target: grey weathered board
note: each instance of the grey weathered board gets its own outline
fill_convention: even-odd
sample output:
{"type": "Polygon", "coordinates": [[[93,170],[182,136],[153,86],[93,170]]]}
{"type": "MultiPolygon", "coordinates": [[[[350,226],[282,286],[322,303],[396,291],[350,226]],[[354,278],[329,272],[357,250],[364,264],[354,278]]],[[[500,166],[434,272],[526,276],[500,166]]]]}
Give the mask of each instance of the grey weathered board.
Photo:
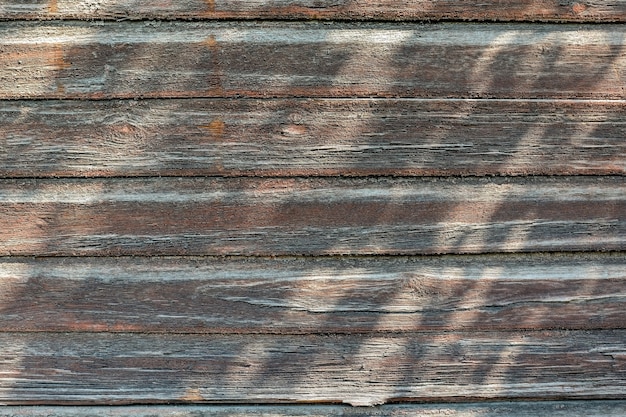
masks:
{"type": "Polygon", "coordinates": [[[113,404],[191,402],[261,403],[308,402],[342,402],[354,405],[370,405],[393,401],[482,400],[502,398],[519,399],[620,399],[626,389],[626,330],[603,331],[473,332],[337,335],[206,335],[95,333],[0,333],[0,363],[11,368],[0,377],[4,387],[0,392],[0,401],[9,404],[65,403],[92,404],[105,402],[113,404]]]}
{"type": "Polygon", "coordinates": [[[275,417],[364,417],[368,416],[403,417],[436,417],[440,416],[455,417],[517,417],[540,416],[565,417],[626,417],[626,401],[615,400],[603,401],[593,401],[495,402],[428,404],[389,404],[384,406],[365,408],[355,408],[344,405],[261,405],[219,406],[215,405],[133,406],[97,406],[93,407],[77,406],[8,406],[0,408],[0,417],[163,417],[246,417],[250,416],[275,417]]]}
{"type": "Polygon", "coordinates": [[[626,55],[624,51],[626,28],[622,25],[555,25],[452,23],[425,25],[409,23],[229,22],[70,22],[0,22],[0,98],[99,98],[174,97],[370,97],[595,98],[623,99],[626,95],[626,55]]]}
{"type": "Polygon", "coordinates": [[[626,110],[623,101],[565,100],[525,100],[323,99],[271,99],[263,100],[201,99],[175,100],[72,101],[21,101],[0,103],[0,177],[100,176],[235,175],[291,176],[298,175],[600,175],[626,173],[626,110]]]}
{"type": "Polygon", "coordinates": [[[626,197],[624,176],[605,177],[446,178],[293,178],[271,179],[247,178],[188,178],[34,179],[0,180],[0,255],[270,255],[377,254],[418,254],[582,250],[622,250],[626,248],[626,197]]]}
{"type": "Polygon", "coordinates": [[[540,0],[433,0],[429,1],[419,0],[392,1],[386,0],[278,0],[245,1],[231,0],[184,0],[155,2],[147,0],[108,0],[104,2],[89,0],[4,0],[0,9],[0,19],[128,19],[298,19],[435,20],[447,19],[456,20],[549,21],[603,22],[626,21],[626,2],[622,0],[603,1],[599,0],[576,1],[540,0]]]}
{"type": "Polygon", "coordinates": [[[469,330],[620,329],[626,321],[626,259],[618,254],[546,254],[425,257],[257,258],[172,257],[160,258],[0,258],[0,281],[4,284],[0,309],[0,331],[76,331],[153,332],[176,333],[308,334],[469,330]]]}
{"type": "Polygon", "coordinates": [[[0,416],[190,415],[444,415],[458,416],[585,415],[624,416],[626,392],[626,27],[626,2],[531,0],[512,1],[200,0],[160,1],[0,0],[0,403],[49,406],[0,408],[0,416]],[[355,409],[315,402],[369,405],[387,402],[435,402],[355,409]],[[154,406],[167,403],[212,403],[201,407],[154,406]],[[142,407],[83,407],[140,403],[142,407]]]}

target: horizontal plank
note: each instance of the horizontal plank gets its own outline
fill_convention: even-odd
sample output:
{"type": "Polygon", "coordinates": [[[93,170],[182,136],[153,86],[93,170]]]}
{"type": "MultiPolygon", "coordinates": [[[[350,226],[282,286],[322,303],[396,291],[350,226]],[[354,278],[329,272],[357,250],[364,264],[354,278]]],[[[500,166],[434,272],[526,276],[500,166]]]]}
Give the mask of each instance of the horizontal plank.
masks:
{"type": "Polygon", "coordinates": [[[195,99],[189,100],[69,101],[0,101],[0,177],[85,176],[146,176],[259,175],[263,176],[360,175],[588,175],[626,174],[626,101],[553,101],[377,99],[335,100],[290,99],[268,100],[195,99]]]}
{"type": "Polygon", "coordinates": [[[441,257],[276,258],[272,259],[246,258],[0,258],[0,276],[2,300],[0,307],[0,331],[91,331],[195,333],[273,333],[278,334],[396,332],[433,330],[618,329],[626,324],[626,258],[623,253],[612,254],[447,256],[441,257]]]}
{"type": "Polygon", "coordinates": [[[234,0],[179,0],[175,2],[157,2],[146,0],[125,1],[119,0],[110,0],[103,2],[68,0],[4,0],[0,13],[0,19],[176,19],[336,19],[443,20],[447,19],[458,20],[574,21],[581,22],[626,21],[626,2],[619,0],[609,2],[594,0],[582,2],[549,0],[486,0],[482,1],[444,0],[425,1],[421,0],[406,0],[402,2],[391,2],[387,0],[370,0],[366,2],[347,0],[268,0],[243,2],[234,0]]]}
{"type": "Polygon", "coordinates": [[[0,98],[104,98],[169,97],[343,97],[366,96],[401,97],[566,98],[626,98],[626,57],[623,53],[626,29],[623,25],[577,25],[481,24],[449,23],[420,25],[410,24],[266,22],[141,22],[112,23],[66,22],[5,22],[0,25],[0,98]]]}
{"type": "Polygon", "coordinates": [[[7,406],[0,408],[0,417],[156,417],[164,416],[173,417],[243,417],[252,416],[275,417],[348,417],[385,416],[396,417],[419,416],[424,417],[444,415],[450,417],[526,417],[532,415],[548,415],[556,417],[626,417],[626,401],[615,400],[605,401],[588,401],[497,402],[469,403],[419,404],[390,404],[382,406],[366,408],[355,408],[344,405],[275,405],[231,406],[215,405],[135,406],[7,406]]]}
{"type": "Polygon", "coordinates": [[[0,401],[9,404],[64,403],[87,404],[110,404],[192,402],[235,403],[342,402],[354,405],[370,405],[399,400],[429,401],[485,399],[621,399],[626,388],[626,330],[609,331],[583,331],[432,333],[405,335],[252,336],[230,335],[203,335],[79,333],[0,333],[0,401]]]}
{"type": "Polygon", "coordinates": [[[300,178],[278,179],[238,178],[146,178],[124,179],[30,179],[0,181],[0,255],[229,255],[412,254],[584,250],[626,250],[626,210],[625,177],[613,177],[441,178],[300,178]]]}

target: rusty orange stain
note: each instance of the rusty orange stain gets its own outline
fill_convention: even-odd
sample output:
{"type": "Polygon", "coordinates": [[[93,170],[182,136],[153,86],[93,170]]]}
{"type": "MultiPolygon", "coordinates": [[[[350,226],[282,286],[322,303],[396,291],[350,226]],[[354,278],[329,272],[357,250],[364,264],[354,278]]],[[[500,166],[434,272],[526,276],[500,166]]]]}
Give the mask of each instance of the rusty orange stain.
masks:
{"type": "MultiPolygon", "coordinates": [[[[63,49],[61,45],[55,45],[49,56],[48,61],[48,65],[56,71],[64,70],[72,67],[71,63],[68,63],[65,59],[65,55],[63,49]]],[[[59,79],[55,80],[56,89],[55,93],[59,96],[62,96],[66,94],[65,87],[59,79]]]]}
{"type": "Polygon", "coordinates": [[[207,125],[198,126],[201,128],[209,130],[209,131],[213,137],[219,138],[223,136],[225,129],[225,124],[222,120],[218,119],[215,119],[207,125]]]}
{"type": "Polygon", "coordinates": [[[117,126],[112,126],[112,129],[116,130],[123,134],[127,134],[131,133],[132,130],[129,124],[123,124],[125,125],[117,126]]]}
{"type": "Polygon", "coordinates": [[[48,7],[48,11],[50,14],[54,14],[58,13],[58,5],[57,0],[50,0],[49,3],[48,7]]]}
{"type": "Polygon", "coordinates": [[[56,45],[53,50],[51,56],[51,65],[57,69],[62,70],[66,69],[71,68],[72,64],[67,62],[65,59],[65,54],[64,54],[62,46],[56,45]]]}
{"type": "Polygon", "coordinates": [[[224,94],[221,81],[222,77],[222,73],[218,56],[219,54],[219,49],[218,42],[213,34],[204,41],[204,43],[207,47],[211,53],[211,57],[213,70],[212,74],[209,75],[209,86],[207,90],[208,94],[213,96],[223,96],[224,94]]]}
{"type": "Polygon", "coordinates": [[[293,135],[302,135],[306,133],[308,129],[304,126],[297,124],[292,124],[283,128],[283,133],[293,135]]]}
{"type": "Polygon", "coordinates": [[[215,49],[217,46],[217,40],[216,40],[214,35],[211,35],[205,42],[206,45],[211,49],[215,49]]]}
{"type": "Polygon", "coordinates": [[[191,402],[202,401],[205,399],[204,398],[201,394],[199,389],[197,388],[188,388],[185,392],[183,396],[181,398],[182,401],[189,401],[191,402]]]}
{"type": "Polygon", "coordinates": [[[20,60],[20,61],[30,57],[32,55],[31,54],[21,51],[15,51],[11,52],[1,52],[1,54],[0,58],[2,61],[13,60],[20,60]]]}
{"type": "Polygon", "coordinates": [[[579,14],[583,12],[587,9],[587,6],[585,4],[579,3],[575,3],[572,7],[573,12],[577,14],[579,14]]]}
{"type": "Polygon", "coordinates": [[[215,11],[215,0],[206,0],[208,11],[210,13],[216,12],[215,11]]]}

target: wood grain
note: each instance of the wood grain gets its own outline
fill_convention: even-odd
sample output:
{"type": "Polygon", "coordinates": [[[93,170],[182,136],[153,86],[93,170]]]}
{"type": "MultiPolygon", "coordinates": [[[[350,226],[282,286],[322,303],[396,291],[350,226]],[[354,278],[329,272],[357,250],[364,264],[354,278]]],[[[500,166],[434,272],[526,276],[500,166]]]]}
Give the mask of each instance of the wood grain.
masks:
{"type": "Polygon", "coordinates": [[[126,1],[112,0],[104,2],[69,0],[5,0],[0,11],[0,19],[213,19],[305,19],[414,20],[450,20],[529,21],[626,22],[626,4],[623,0],[605,1],[593,0],[581,2],[575,1],[539,0],[488,0],[484,1],[440,0],[406,0],[402,2],[386,0],[282,0],[278,1],[196,0],[180,0],[173,2],[157,2],[145,0],[126,1]]]}
{"type": "Polygon", "coordinates": [[[191,100],[59,101],[5,101],[0,104],[0,177],[148,176],[259,175],[263,176],[376,175],[594,175],[626,174],[626,101],[554,101],[375,99],[336,99],[330,100],[298,99],[260,100],[195,99],[191,100]]]}
{"type": "Polygon", "coordinates": [[[418,25],[412,24],[288,22],[142,22],[113,23],[65,22],[5,22],[0,25],[0,98],[49,98],[228,97],[357,97],[567,98],[625,99],[626,72],[625,29],[620,25],[581,26],[577,25],[479,24],[450,23],[418,25]]]}
{"type": "Polygon", "coordinates": [[[143,404],[173,402],[252,403],[309,402],[343,402],[355,405],[370,405],[399,400],[428,401],[486,399],[620,399],[626,387],[626,330],[610,331],[481,332],[423,333],[408,335],[329,335],[273,336],[140,334],[65,333],[0,333],[0,384],[0,400],[5,403],[143,404]]]}
{"type": "Polygon", "coordinates": [[[169,178],[32,180],[0,180],[0,253],[5,255],[229,255],[413,254],[507,252],[582,250],[624,250],[626,237],[624,177],[531,177],[527,178],[359,178],[279,179],[169,178]]]}
{"type": "Polygon", "coordinates": [[[626,0],[469,0],[254,0],[0,0],[0,406],[0,417],[158,416],[376,416],[626,416],[626,143],[626,0]]]}
{"type": "Polygon", "coordinates": [[[389,404],[377,407],[355,408],[343,405],[277,405],[231,406],[209,405],[143,406],[94,406],[90,407],[80,406],[7,406],[0,408],[0,417],[125,417],[129,416],[140,417],[158,417],[162,416],[181,417],[243,417],[252,416],[275,417],[353,417],[380,416],[403,417],[415,416],[428,417],[444,415],[450,417],[523,417],[543,415],[558,417],[626,417],[626,402],[618,400],[600,401],[590,401],[491,402],[479,403],[413,404],[389,404]]]}
{"type": "Polygon", "coordinates": [[[398,332],[432,330],[618,329],[626,324],[626,261],[623,253],[611,254],[553,254],[433,257],[284,258],[265,259],[253,258],[0,258],[0,276],[2,300],[0,307],[0,331],[84,331],[198,333],[273,333],[277,334],[398,332]]]}

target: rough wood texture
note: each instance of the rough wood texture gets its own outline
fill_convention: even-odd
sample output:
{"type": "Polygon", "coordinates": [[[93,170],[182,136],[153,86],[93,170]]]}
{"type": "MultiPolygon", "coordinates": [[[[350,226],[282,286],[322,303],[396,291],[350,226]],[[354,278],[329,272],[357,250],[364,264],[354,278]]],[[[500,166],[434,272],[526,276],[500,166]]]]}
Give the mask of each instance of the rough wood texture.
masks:
{"type": "Polygon", "coordinates": [[[127,19],[206,19],[331,19],[448,20],[473,20],[572,21],[583,22],[626,21],[626,3],[622,0],[605,1],[597,0],[582,1],[532,0],[488,0],[482,1],[452,0],[407,0],[403,1],[379,0],[276,0],[250,1],[224,0],[184,0],[155,2],[147,0],[109,0],[105,2],[92,0],[4,0],[0,9],[0,19],[127,19]]]}
{"type": "Polygon", "coordinates": [[[626,101],[551,101],[378,99],[338,100],[263,100],[195,99],[190,100],[92,101],[32,101],[2,102],[0,109],[0,177],[50,176],[249,175],[291,176],[296,175],[510,175],[626,174],[626,101]]]}
{"type": "Polygon", "coordinates": [[[506,402],[427,404],[392,404],[368,408],[353,408],[348,406],[330,405],[281,405],[229,406],[209,405],[199,406],[189,405],[167,406],[127,406],[119,407],[101,406],[97,407],[65,406],[26,406],[22,407],[8,406],[0,408],[0,417],[162,417],[246,417],[251,416],[274,417],[365,417],[369,416],[412,417],[438,417],[442,416],[453,417],[517,417],[540,416],[569,417],[626,417],[626,401],[612,400],[614,401],[583,401],[506,402]]]}
{"type": "Polygon", "coordinates": [[[265,97],[343,97],[366,96],[399,97],[570,98],[625,98],[626,73],[625,28],[619,25],[580,26],[576,25],[439,24],[435,25],[353,23],[225,22],[146,22],[90,23],[86,22],[26,23],[6,22],[0,25],[0,98],[265,97]]]}
{"type": "Polygon", "coordinates": [[[624,177],[532,177],[526,178],[397,178],[352,179],[332,178],[308,179],[138,178],[132,179],[0,180],[0,254],[9,255],[196,255],[221,254],[270,255],[285,254],[411,254],[581,250],[622,250],[626,248],[626,201],[624,177]]]}
{"type": "Polygon", "coordinates": [[[254,258],[8,258],[0,259],[1,304],[0,309],[0,331],[100,331],[194,333],[342,333],[397,332],[430,330],[599,329],[622,328],[626,322],[626,260],[622,254],[535,255],[526,256],[509,255],[453,257],[293,258],[262,259],[254,258]]]}
{"type": "Polygon", "coordinates": [[[515,398],[522,399],[620,399],[626,388],[626,330],[613,331],[476,332],[428,333],[405,335],[382,335],[276,336],[139,334],[47,333],[0,333],[0,376],[0,401],[7,403],[109,403],[220,402],[224,403],[343,402],[355,405],[372,405],[394,400],[435,401],[439,400],[515,398]]]}
{"type": "Polygon", "coordinates": [[[371,0],[0,0],[0,404],[49,405],[44,408],[0,408],[0,417],[17,416],[291,415],[614,416],[625,416],[626,390],[626,26],[626,0],[485,0],[371,0]],[[433,403],[354,410],[338,403],[369,406],[389,402],[433,403]],[[138,407],[88,408],[84,405],[134,405],[138,407]],[[441,405],[441,401],[481,403],[441,405]],[[177,408],[172,404],[212,404],[177,408]]]}

